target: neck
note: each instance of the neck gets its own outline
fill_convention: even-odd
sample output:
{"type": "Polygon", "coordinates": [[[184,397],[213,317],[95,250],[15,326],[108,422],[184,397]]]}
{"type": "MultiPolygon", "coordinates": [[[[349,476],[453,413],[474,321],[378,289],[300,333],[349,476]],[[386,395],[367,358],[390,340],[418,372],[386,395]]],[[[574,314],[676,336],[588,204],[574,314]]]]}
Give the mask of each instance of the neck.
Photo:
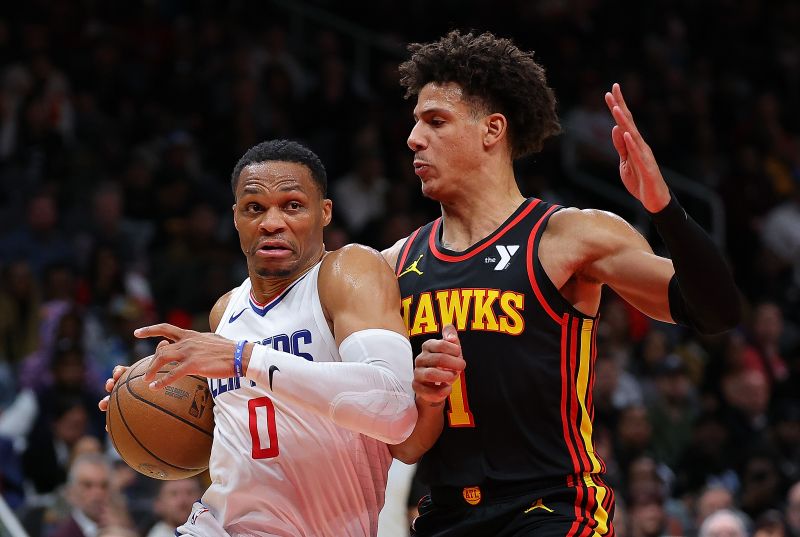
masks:
{"type": "Polygon", "coordinates": [[[261,276],[251,269],[248,271],[251,284],[252,293],[255,300],[262,304],[267,303],[289,286],[300,278],[315,266],[327,252],[323,249],[319,254],[312,257],[310,262],[301,269],[297,270],[286,276],[261,276]]]}
{"type": "Polygon", "coordinates": [[[474,187],[461,189],[455,198],[441,202],[443,227],[442,236],[443,245],[453,251],[463,251],[495,231],[525,200],[518,188],[514,177],[513,170],[509,167],[506,173],[488,180],[476,180],[469,183],[474,187]]]}

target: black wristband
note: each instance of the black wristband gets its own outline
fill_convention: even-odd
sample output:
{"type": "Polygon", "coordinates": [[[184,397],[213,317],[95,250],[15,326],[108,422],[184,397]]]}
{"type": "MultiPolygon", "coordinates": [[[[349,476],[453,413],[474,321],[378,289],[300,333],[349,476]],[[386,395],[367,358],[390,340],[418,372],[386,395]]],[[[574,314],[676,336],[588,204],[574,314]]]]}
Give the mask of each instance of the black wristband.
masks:
{"type": "Polygon", "coordinates": [[[675,270],[675,281],[670,284],[669,300],[671,315],[676,322],[689,325],[703,333],[717,333],[733,327],[739,322],[740,314],[739,296],[731,273],[721,253],[709,236],[686,212],[678,202],[675,194],[671,192],[670,202],[659,213],[650,213],[651,219],[671,256],[675,270]]]}

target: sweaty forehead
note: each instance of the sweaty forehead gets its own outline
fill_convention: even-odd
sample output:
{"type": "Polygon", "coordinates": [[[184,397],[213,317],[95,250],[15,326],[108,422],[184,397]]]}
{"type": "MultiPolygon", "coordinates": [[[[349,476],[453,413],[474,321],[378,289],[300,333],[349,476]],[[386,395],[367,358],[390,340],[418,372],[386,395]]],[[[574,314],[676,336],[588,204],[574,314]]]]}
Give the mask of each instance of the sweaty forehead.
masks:
{"type": "Polygon", "coordinates": [[[455,110],[459,105],[464,107],[463,96],[463,90],[457,83],[447,83],[441,84],[432,82],[425,85],[419,93],[417,101],[417,105],[414,112],[417,116],[430,110],[441,109],[455,110]]]}
{"type": "Polygon", "coordinates": [[[316,187],[310,171],[305,165],[293,162],[277,161],[267,161],[259,163],[254,163],[244,167],[240,173],[237,190],[241,193],[256,192],[263,191],[264,189],[281,191],[298,190],[309,192],[316,187]]]}

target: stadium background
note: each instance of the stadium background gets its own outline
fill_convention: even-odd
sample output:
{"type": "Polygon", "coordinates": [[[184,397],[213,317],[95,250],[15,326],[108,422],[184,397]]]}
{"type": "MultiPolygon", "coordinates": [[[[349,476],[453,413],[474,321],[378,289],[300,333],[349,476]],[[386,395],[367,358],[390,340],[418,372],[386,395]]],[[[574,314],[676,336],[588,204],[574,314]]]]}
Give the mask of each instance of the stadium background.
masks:
{"type": "MultiPolygon", "coordinates": [[[[230,171],[243,150],[266,138],[298,138],[319,154],[327,168],[336,221],[325,233],[329,250],[353,240],[383,249],[437,214],[437,205],[421,198],[406,144],[413,104],[404,100],[395,72],[407,42],[433,39],[452,28],[490,30],[535,51],[558,95],[564,134],[549,143],[542,154],[517,164],[522,193],[565,204],[614,210],[632,222],[660,249],[659,241],[643,214],[620,189],[603,92],[619,80],[640,128],[684,204],[727,252],[747,310],[741,326],[725,336],[702,338],[686,330],[649,321],[605,291],[594,394],[597,450],[605,459],[619,499],[619,536],[693,535],[716,497],[746,516],[750,533],[800,535],[800,488],[788,493],[800,479],[800,309],[800,3],[789,0],[623,1],[599,0],[374,2],[207,1],[81,2],[41,0],[5,5],[0,16],[0,494],[26,523],[53,528],[64,511],[63,482],[71,448],[93,449],[106,442],[95,403],[113,364],[133,362],[150,350],[132,338],[132,328],[159,320],[206,330],[209,306],[247,275],[230,219],[230,171]]],[[[155,519],[151,505],[158,488],[115,465],[114,490],[121,523],[142,537],[155,519]]]]}

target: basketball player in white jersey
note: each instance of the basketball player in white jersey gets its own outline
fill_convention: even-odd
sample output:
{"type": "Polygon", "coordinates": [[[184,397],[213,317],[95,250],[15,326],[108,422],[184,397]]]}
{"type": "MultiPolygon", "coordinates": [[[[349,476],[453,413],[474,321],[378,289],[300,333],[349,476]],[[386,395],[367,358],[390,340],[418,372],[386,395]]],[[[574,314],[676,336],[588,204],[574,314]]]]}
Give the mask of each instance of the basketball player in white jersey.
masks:
{"type": "MultiPolygon", "coordinates": [[[[209,314],[214,334],[193,332],[164,324],[137,329],[136,337],[162,337],[145,378],[157,389],[186,374],[207,376],[214,400],[215,429],[210,465],[212,483],[177,534],[208,537],[230,535],[331,537],[376,535],[391,456],[387,445],[403,442],[414,428],[417,412],[411,387],[413,359],[399,307],[399,290],[392,270],[375,250],[354,245],[326,253],[321,232],[331,219],[331,201],[325,198],[325,170],[316,155],[297,143],[273,140],[253,147],[242,157],[233,172],[234,222],[248,266],[249,279],[220,299],[209,314]],[[172,371],[155,381],[155,372],[167,362],[181,362],[172,371]]],[[[119,368],[105,386],[110,390],[124,368],[119,368]]],[[[453,382],[456,373],[442,372],[442,382],[453,382]]]]}

